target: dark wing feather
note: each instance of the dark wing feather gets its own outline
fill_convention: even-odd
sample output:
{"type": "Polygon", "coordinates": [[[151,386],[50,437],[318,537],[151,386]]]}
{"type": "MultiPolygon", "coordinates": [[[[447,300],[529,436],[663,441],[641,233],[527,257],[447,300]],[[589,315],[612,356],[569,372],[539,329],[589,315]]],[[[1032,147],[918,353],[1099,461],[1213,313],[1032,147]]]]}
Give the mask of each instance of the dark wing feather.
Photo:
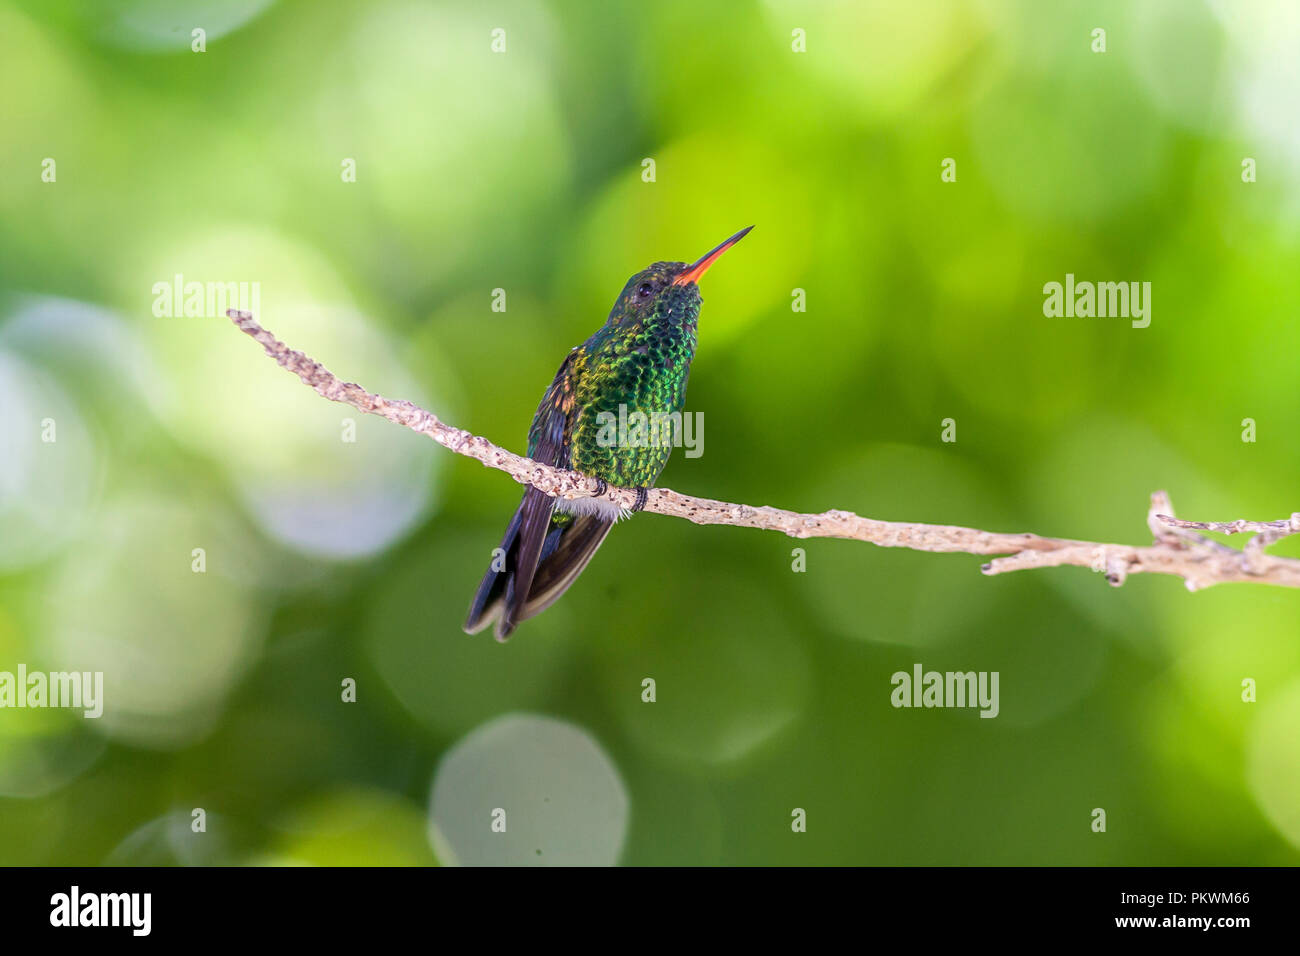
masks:
{"type": "Polygon", "coordinates": [[[497,559],[495,555],[477,590],[464,626],[465,632],[471,634],[478,633],[499,618],[507,583],[510,576],[509,569],[514,565],[517,539],[522,512],[522,505],[514,514],[500,545],[500,549],[503,553],[502,570],[496,570],[497,559]]]}
{"type": "MultiPolygon", "coordinates": [[[[527,597],[548,539],[555,499],[529,486],[500,546],[506,551],[505,571],[489,570],[481,582],[465,626],[466,631],[474,633],[496,620],[496,639],[505,640],[520,620],[524,619],[527,597]]],[[[568,418],[574,403],[573,385],[569,377],[576,350],[566,357],[540,404],[529,432],[528,454],[533,460],[560,468],[569,468],[569,454],[566,439],[568,418]]],[[[558,545],[552,540],[548,548],[553,549],[558,545]]]]}
{"type": "Polygon", "coordinates": [[[563,529],[553,552],[542,560],[537,570],[519,621],[542,612],[562,596],[584,569],[614,524],[614,520],[595,516],[580,516],[563,529]]]}
{"type": "MultiPolygon", "coordinates": [[[[504,640],[519,622],[527,617],[525,607],[550,529],[556,499],[530,486],[525,492],[521,508],[518,555],[514,573],[506,588],[504,609],[497,631],[497,639],[504,640]]],[[[533,460],[559,468],[569,468],[568,420],[574,404],[574,383],[569,375],[577,350],[566,357],[538,407],[529,436],[529,455],[533,460]]]]}
{"type": "Polygon", "coordinates": [[[503,641],[519,622],[525,618],[524,609],[542,554],[556,500],[531,486],[525,493],[519,512],[521,517],[517,557],[512,574],[506,586],[503,612],[495,635],[503,641]]]}

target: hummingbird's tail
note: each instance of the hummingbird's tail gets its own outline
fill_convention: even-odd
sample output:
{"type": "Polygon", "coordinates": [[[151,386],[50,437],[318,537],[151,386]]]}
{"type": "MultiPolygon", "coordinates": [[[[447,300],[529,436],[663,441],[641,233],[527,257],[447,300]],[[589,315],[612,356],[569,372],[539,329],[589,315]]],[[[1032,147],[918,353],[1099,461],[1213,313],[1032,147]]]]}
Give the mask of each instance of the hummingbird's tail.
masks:
{"type": "Polygon", "coordinates": [[[554,514],[554,498],[530,488],[512,519],[500,546],[474,597],[464,628],[467,633],[474,634],[494,623],[496,640],[505,641],[519,623],[540,613],[556,601],[574,582],[601,544],[618,516],[607,514],[554,514]]]}

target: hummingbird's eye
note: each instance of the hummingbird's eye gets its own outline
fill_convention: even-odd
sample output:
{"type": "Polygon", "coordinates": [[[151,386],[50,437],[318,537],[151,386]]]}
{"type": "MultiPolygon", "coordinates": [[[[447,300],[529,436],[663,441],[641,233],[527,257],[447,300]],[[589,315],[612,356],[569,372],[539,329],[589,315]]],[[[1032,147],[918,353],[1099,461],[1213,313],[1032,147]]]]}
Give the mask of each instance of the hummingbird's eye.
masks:
{"type": "Polygon", "coordinates": [[[637,292],[638,296],[643,299],[649,297],[653,291],[653,287],[651,283],[647,282],[642,284],[638,287],[637,292]]]}

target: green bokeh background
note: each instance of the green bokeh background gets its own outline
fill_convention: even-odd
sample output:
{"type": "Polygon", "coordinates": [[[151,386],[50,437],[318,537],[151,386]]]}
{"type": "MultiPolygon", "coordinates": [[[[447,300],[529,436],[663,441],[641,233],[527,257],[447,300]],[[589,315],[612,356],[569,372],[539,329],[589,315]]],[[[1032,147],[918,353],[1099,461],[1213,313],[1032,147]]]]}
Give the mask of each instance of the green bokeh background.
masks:
{"type": "Polygon", "coordinates": [[[642,864],[1291,864],[1300,863],[1300,593],[1238,584],[1189,595],[1176,578],[1137,576],[1118,589],[1077,567],[984,578],[977,556],[920,554],[640,516],[618,528],[566,598],[503,645],[459,631],[469,599],[520,493],[509,479],[377,419],[364,419],[312,396],[220,317],[156,317],[152,285],[173,279],[259,282],[261,322],[338,373],[521,452],[529,418],[564,353],[597,328],[627,276],[655,259],[692,259],[743,225],[757,228],[709,274],[687,409],[704,414],[704,455],[670,463],[664,486],[732,501],[1143,544],[1148,494],[1165,488],[1184,517],[1277,519],[1300,508],[1300,136],[1300,10],[1287,2],[566,2],[7,0],[0,21],[0,668],[104,670],[106,713],[0,710],[0,864],[576,862],[642,864]],[[891,673],[926,669],[999,671],[1002,714],[891,708],[891,673]],[[1042,286],[1065,277],[1152,283],[1152,320],[1044,318],[1042,286]],[[491,835],[493,808],[523,822],[491,835]]]}

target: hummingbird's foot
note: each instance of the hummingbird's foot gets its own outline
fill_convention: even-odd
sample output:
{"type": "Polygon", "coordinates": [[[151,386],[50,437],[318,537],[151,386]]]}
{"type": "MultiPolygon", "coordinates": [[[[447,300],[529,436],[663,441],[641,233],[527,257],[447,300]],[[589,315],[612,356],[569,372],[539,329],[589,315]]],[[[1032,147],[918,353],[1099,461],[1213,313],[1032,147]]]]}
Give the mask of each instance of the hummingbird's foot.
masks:
{"type": "Polygon", "coordinates": [[[640,486],[635,489],[636,495],[636,500],[631,509],[632,513],[640,512],[646,505],[648,498],[648,488],[644,486],[640,486]]]}
{"type": "Polygon", "coordinates": [[[606,493],[608,489],[607,482],[601,478],[596,478],[598,489],[596,493],[593,497],[598,498],[603,497],[606,493]]]}

